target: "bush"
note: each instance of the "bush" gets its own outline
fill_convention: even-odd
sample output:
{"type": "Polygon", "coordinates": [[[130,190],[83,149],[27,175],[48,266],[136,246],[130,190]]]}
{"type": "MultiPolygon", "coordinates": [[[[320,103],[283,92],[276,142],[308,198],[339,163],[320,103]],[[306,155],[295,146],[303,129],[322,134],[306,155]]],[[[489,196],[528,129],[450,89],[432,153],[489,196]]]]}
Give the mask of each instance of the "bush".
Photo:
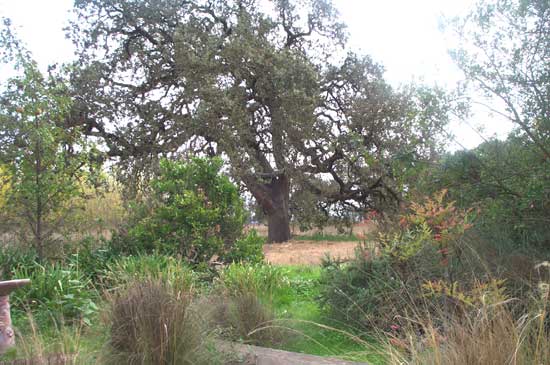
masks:
{"type": "Polygon", "coordinates": [[[232,296],[236,297],[251,293],[255,296],[267,299],[271,299],[276,291],[289,285],[283,271],[279,268],[271,265],[261,264],[231,264],[225,268],[220,272],[217,285],[227,291],[232,296]]]}
{"type": "MultiPolygon", "coordinates": [[[[550,365],[550,333],[545,326],[549,319],[548,306],[548,290],[537,300],[538,305],[523,313],[519,320],[511,310],[508,301],[493,302],[489,301],[485,302],[485,298],[479,296],[480,301],[475,304],[473,310],[459,315],[445,313],[442,307],[438,312],[428,313],[420,311],[409,319],[409,325],[397,327],[386,333],[388,364],[425,365],[459,365],[466,364],[479,365],[492,364],[496,365],[507,364],[528,365],[533,364],[550,365]]],[[[493,294],[500,295],[497,290],[484,293],[493,294]]]]}
{"type": "Polygon", "coordinates": [[[15,270],[27,269],[32,270],[37,266],[38,257],[35,251],[32,249],[21,247],[16,247],[7,246],[0,249],[0,277],[3,280],[15,279],[15,270]]]}
{"type": "Polygon", "coordinates": [[[234,341],[243,341],[250,344],[265,346],[272,346],[281,343],[284,337],[280,328],[274,324],[275,314],[272,308],[272,301],[275,293],[288,287],[288,281],[281,269],[270,265],[260,264],[249,265],[237,264],[232,264],[221,271],[213,293],[211,306],[215,307],[216,324],[222,328],[226,337],[234,341]]]}
{"type": "Polygon", "coordinates": [[[231,247],[229,251],[222,256],[222,261],[229,263],[247,262],[251,264],[258,264],[264,261],[263,245],[265,242],[265,238],[258,235],[256,230],[252,230],[244,237],[236,240],[235,244],[231,247]]]}
{"type": "Polygon", "coordinates": [[[98,284],[108,269],[110,264],[118,257],[118,254],[112,250],[110,246],[105,244],[103,240],[98,241],[91,237],[87,237],[75,244],[76,251],[70,254],[67,260],[67,263],[88,277],[94,284],[98,284]]]}
{"type": "Polygon", "coordinates": [[[322,307],[330,313],[331,318],[337,319],[354,327],[365,330],[380,329],[388,329],[395,321],[395,315],[402,314],[403,306],[403,296],[406,295],[405,285],[400,279],[387,260],[372,260],[367,249],[363,247],[358,249],[354,260],[348,263],[343,263],[328,259],[323,262],[323,269],[321,275],[319,300],[322,307]]]}
{"type": "Polygon", "coordinates": [[[136,224],[130,227],[126,236],[117,237],[116,245],[133,253],[140,252],[156,252],[169,255],[180,255],[193,264],[208,262],[215,255],[222,257],[230,252],[232,247],[241,239],[241,249],[232,254],[239,259],[246,259],[242,254],[249,250],[253,255],[252,259],[257,259],[257,250],[253,247],[257,240],[252,236],[242,239],[242,232],[246,216],[243,203],[239,196],[238,188],[225,176],[220,173],[223,162],[219,159],[207,159],[195,158],[185,163],[166,160],[161,161],[161,171],[159,177],[153,182],[154,200],[149,214],[143,214],[136,224]]]}
{"type": "Polygon", "coordinates": [[[229,339],[259,346],[271,347],[283,343],[284,335],[280,327],[275,324],[276,319],[275,314],[270,305],[263,301],[252,293],[245,293],[239,296],[233,296],[225,298],[222,308],[223,312],[221,314],[223,319],[222,324],[226,331],[226,335],[229,339]]]}
{"type": "Polygon", "coordinates": [[[145,281],[136,281],[125,290],[115,295],[112,299],[111,322],[111,344],[113,351],[113,357],[116,362],[128,364],[159,365],[168,364],[172,365],[181,364],[215,364],[213,353],[209,351],[208,332],[199,317],[191,309],[193,296],[191,291],[178,291],[168,283],[155,280],[145,281]]]}

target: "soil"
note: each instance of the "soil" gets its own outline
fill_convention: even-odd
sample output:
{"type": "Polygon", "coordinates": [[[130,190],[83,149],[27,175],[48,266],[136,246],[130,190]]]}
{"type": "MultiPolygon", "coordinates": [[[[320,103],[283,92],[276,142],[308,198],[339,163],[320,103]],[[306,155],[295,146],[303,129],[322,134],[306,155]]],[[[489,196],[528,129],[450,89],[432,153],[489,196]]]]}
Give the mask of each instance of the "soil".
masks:
{"type": "Polygon", "coordinates": [[[353,258],[355,249],[359,242],[339,241],[289,241],[289,242],[274,244],[268,244],[264,245],[264,252],[267,262],[276,265],[317,265],[321,264],[322,260],[328,253],[331,257],[346,260],[353,258]]]}

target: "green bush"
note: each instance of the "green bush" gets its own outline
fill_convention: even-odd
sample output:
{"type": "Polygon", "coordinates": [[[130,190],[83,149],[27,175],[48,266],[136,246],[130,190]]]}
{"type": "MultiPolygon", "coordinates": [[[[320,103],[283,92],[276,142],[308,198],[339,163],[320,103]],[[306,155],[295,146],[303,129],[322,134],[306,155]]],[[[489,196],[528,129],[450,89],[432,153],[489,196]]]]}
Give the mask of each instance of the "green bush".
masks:
{"type": "Polygon", "coordinates": [[[336,319],[357,328],[365,330],[380,329],[388,329],[395,321],[394,317],[399,314],[400,304],[405,292],[404,286],[400,279],[387,260],[372,260],[364,248],[357,251],[356,257],[353,261],[346,263],[326,259],[323,264],[320,281],[320,291],[319,300],[322,307],[329,312],[331,318],[336,319]]]}
{"type": "MultiPolygon", "coordinates": [[[[242,239],[242,232],[245,220],[245,210],[237,188],[228,178],[220,173],[223,163],[221,159],[207,159],[195,158],[186,162],[163,160],[159,177],[152,184],[154,200],[149,214],[143,214],[136,224],[130,227],[126,236],[116,237],[116,245],[133,253],[140,252],[150,253],[155,252],[170,255],[181,255],[189,262],[195,264],[207,262],[215,255],[222,257],[230,252],[235,243],[242,239]]],[[[240,242],[241,249],[233,254],[240,259],[247,259],[241,254],[249,250],[255,260],[258,251],[243,247],[254,242],[254,237],[249,237],[240,242]]]]}
{"type": "Polygon", "coordinates": [[[224,337],[230,340],[239,341],[262,346],[273,346],[283,342],[284,335],[282,330],[274,323],[276,319],[272,304],[273,299],[277,292],[288,289],[289,282],[282,269],[274,266],[262,264],[232,264],[221,271],[213,293],[212,300],[208,305],[214,307],[215,316],[217,321],[217,326],[222,328],[224,337]]]}
{"type": "Polygon", "coordinates": [[[277,290],[284,288],[288,286],[288,280],[284,274],[283,270],[275,266],[263,264],[231,264],[225,268],[220,272],[217,285],[221,287],[228,292],[230,296],[236,297],[251,293],[255,296],[270,299],[277,290]]]}
{"type": "Polygon", "coordinates": [[[9,246],[0,249],[0,278],[3,280],[9,280],[14,278],[14,271],[18,269],[27,268],[33,269],[32,268],[36,267],[38,259],[36,252],[32,249],[21,247],[17,247],[17,248],[9,246]]]}
{"type": "Polygon", "coordinates": [[[258,235],[256,230],[251,230],[247,235],[236,240],[234,244],[229,251],[222,256],[222,261],[229,263],[246,262],[253,264],[261,263],[264,259],[263,246],[265,242],[265,238],[258,235]]]}
{"type": "Polygon", "coordinates": [[[79,272],[86,276],[96,285],[98,285],[108,269],[110,264],[119,257],[118,252],[112,250],[112,247],[103,240],[99,241],[91,237],[87,237],[74,245],[76,249],[71,253],[67,259],[67,264],[77,268],[79,272]]]}

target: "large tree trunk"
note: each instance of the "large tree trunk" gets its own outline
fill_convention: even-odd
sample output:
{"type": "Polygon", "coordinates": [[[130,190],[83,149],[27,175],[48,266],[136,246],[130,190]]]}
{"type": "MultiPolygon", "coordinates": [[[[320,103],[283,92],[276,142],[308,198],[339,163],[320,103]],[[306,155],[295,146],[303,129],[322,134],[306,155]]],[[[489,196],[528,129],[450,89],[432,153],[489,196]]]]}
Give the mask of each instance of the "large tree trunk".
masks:
{"type": "Polygon", "coordinates": [[[291,239],[289,208],[290,183],[287,175],[283,173],[271,177],[271,183],[260,183],[255,179],[247,179],[247,186],[255,197],[258,203],[264,210],[268,218],[268,243],[276,243],[285,242],[291,239]]]}
{"type": "Polygon", "coordinates": [[[268,219],[268,243],[278,243],[287,241],[291,239],[289,209],[289,181],[285,174],[273,179],[270,186],[270,188],[272,207],[267,213],[268,219]]]}

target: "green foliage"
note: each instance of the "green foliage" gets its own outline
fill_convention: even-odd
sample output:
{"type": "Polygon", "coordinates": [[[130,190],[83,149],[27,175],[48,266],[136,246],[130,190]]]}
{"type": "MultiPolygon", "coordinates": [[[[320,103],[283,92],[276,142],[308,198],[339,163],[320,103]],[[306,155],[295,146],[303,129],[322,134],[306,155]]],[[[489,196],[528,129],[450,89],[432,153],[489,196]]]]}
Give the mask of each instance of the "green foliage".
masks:
{"type": "Polygon", "coordinates": [[[14,270],[22,268],[34,268],[37,264],[38,258],[35,251],[22,247],[13,247],[8,246],[0,248],[0,278],[3,280],[9,280],[14,279],[14,270]]]}
{"type": "MultiPolygon", "coordinates": [[[[241,237],[245,219],[245,211],[236,186],[225,176],[220,173],[222,159],[208,159],[194,158],[185,163],[166,160],[161,161],[161,171],[159,176],[152,184],[156,199],[155,205],[149,215],[140,220],[137,224],[129,229],[127,238],[135,251],[156,252],[174,255],[181,255],[190,262],[195,264],[208,262],[214,255],[223,255],[230,250],[241,237]]],[[[243,249],[245,244],[254,244],[255,237],[251,236],[240,244],[243,249]]],[[[251,249],[251,253],[257,256],[257,252],[251,249]]]]}
{"type": "Polygon", "coordinates": [[[550,249],[550,233],[547,228],[550,217],[550,195],[548,189],[550,185],[550,170],[541,155],[539,150],[523,137],[511,135],[506,141],[493,140],[482,144],[473,150],[458,152],[445,156],[440,167],[432,169],[426,177],[428,182],[422,185],[425,190],[431,191],[446,187],[449,192],[449,197],[457,202],[457,206],[463,208],[476,206],[480,208],[479,217],[476,221],[475,227],[483,239],[518,249],[528,250],[532,247],[550,249]]]}
{"type": "Polygon", "coordinates": [[[441,256],[441,264],[447,266],[449,262],[449,257],[460,252],[461,247],[457,246],[465,232],[471,228],[472,214],[472,209],[464,210],[457,210],[454,201],[446,202],[447,189],[433,194],[433,197],[425,197],[421,203],[413,202],[411,203],[407,214],[403,214],[400,219],[398,228],[385,232],[379,232],[376,243],[382,250],[384,254],[392,260],[406,261],[410,258],[417,255],[427,246],[433,246],[441,256]]]}
{"type": "Polygon", "coordinates": [[[219,276],[218,283],[220,286],[229,292],[231,296],[239,296],[250,293],[257,297],[261,297],[265,299],[271,299],[274,293],[289,285],[283,270],[275,266],[263,264],[237,264],[235,263],[228,266],[221,271],[219,276]]]}
{"type": "Polygon", "coordinates": [[[323,268],[320,280],[320,292],[319,299],[322,306],[330,313],[331,317],[342,321],[353,327],[370,330],[375,329],[388,329],[395,321],[394,317],[400,313],[402,300],[405,293],[405,288],[398,275],[387,260],[373,260],[366,249],[362,248],[357,251],[356,259],[347,264],[327,259],[323,264],[323,268]]]}
{"type": "MultiPolygon", "coordinates": [[[[351,324],[370,329],[387,329],[396,321],[395,317],[406,316],[407,312],[412,310],[410,303],[421,304],[425,299],[421,286],[441,280],[454,280],[457,270],[465,270],[461,261],[464,249],[461,241],[466,231],[470,229],[471,211],[457,209],[454,202],[446,202],[445,198],[447,191],[443,190],[417,203],[412,202],[406,213],[402,215],[398,225],[385,231],[378,232],[374,240],[375,246],[380,249],[380,257],[360,245],[355,259],[346,264],[330,261],[325,262],[323,270],[321,300],[335,316],[351,324]]],[[[467,266],[466,271],[474,268],[467,266]]]]}
{"type": "Polygon", "coordinates": [[[86,325],[91,325],[91,320],[98,310],[96,303],[99,297],[89,279],[73,266],[63,267],[57,264],[51,264],[41,265],[36,263],[32,266],[19,266],[12,269],[13,278],[29,278],[32,284],[15,291],[11,299],[14,311],[19,312],[31,311],[43,317],[39,320],[47,321],[51,317],[59,323],[65,321],[83,321],[86,325]]]}
{"type": "Polygon", "coordinates": [[[515,129],[506,141],[490,140],[469,151],[461,151],[445,157],[440,168],[430,174],[428,182],[434,189],[449,188],[451,197],[462,207],[468,207],[478,204],[483,208],[478,227],[481,235],[485,238],[524,248],[531,246],[550,248],[550,235],[548,231],[550,196],[548,188],[550,184],[550,110],[547,105],[550,98],[550,67],[548,49],[550,5],[546,0],[484,0],[478,2],[466,17],[454,20],[451,24],[460,38],[459,48],[450,53],[469,81],[490,98],[487,102],[479,96],[471,102],[482,105],[490,105],[491,112],[513,123],[515,129]]]}
{"type": "Polygon", "coordinates": [[[260,264],[264,259],[263,246],[265,242],[265,238],[258,235],[257,231],[253,229],[245,236],[236,240],[234,244],[227,253],[222,256],[222,261],[227,262],[247,262],[251,264],[260,264]]]}
{"type": "Polygon", "coordinates": [[[10,216],[16,220],[24,237],[28,232],[40,258],[45,258],[47,245],[51,243],[53,235],[70,211],[72,199],[81,193],[80,184],[84,176],[84,167],[91,149],[84,143],[79,129],[65,125],[72,106],[68,85],[60,75],[51,74],[47,77],[40,72],[37,66],[7,27],[1,34],[0,43],[6,48],[1,57],[6,59],[6,53],[11,54],[15,61],[16,69],[23,74],[8,80],[0,97],[0,128],[3,132],[0,136],[0,161],[4,162],[8,170],[11,181],[11,188],[7,193],[7,202],[14,211],[10,216]]]}
{"type": "Polygon", "coordinates": [[[95,285],[99,285],[110,265],[119,257],[118,252],[112,250],[111,246],[109,245],[103,240],[98,241],[96,238],[88,237],[73,244],[76,250],[70,254],[66,260],[67,263],[81,272],[89,278],[95,285]]]}
{"type": "Polygon", "coordinates": [[[135,256],[123,257],[109,264],[102,279],[104,284],[107,288],[124,288],[133,283],[141,281],[152,280],[169,285],[180,290],[189,290],[196,283],[197,276],[184,261],[172,257],[159,255],[141,255],[135,256]]]}

